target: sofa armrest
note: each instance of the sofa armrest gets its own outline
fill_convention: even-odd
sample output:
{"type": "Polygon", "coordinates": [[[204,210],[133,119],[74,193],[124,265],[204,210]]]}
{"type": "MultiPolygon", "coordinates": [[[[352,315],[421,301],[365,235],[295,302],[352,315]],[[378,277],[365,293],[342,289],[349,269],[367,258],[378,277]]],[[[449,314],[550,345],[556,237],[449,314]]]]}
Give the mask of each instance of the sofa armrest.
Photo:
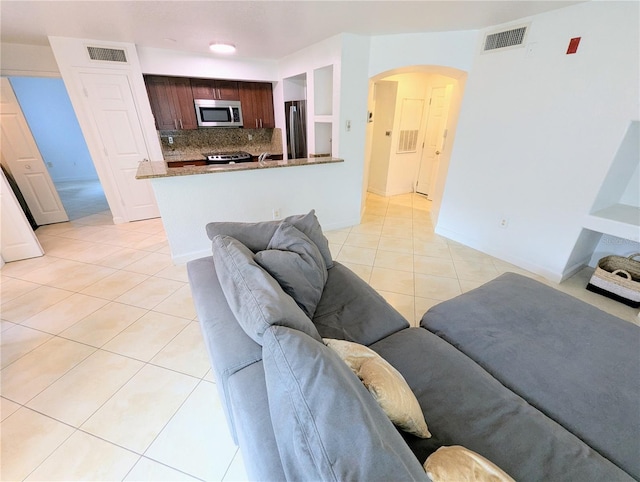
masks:
{"type": "Polygon", "coordinates": [[[212,257],[207,257],[194,260],[187,263],[187,270],[193,299],[211,364],[214,370],[218,389],[228,421],[230,431],[235,442],[239,443],[232,413],[228,386],[229,379],[234,373],[262,359],[262,347],[253,341],[243,330],[230,310],[219,283],[212,257]]]}

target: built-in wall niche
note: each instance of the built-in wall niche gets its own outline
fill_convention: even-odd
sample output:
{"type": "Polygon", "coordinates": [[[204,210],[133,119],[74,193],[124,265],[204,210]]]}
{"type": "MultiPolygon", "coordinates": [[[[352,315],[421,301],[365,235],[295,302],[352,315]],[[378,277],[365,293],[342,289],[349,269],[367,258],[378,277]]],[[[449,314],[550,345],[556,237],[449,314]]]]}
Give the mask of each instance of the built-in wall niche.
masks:
{"type": "Polygon", "coordinates": [[[311,155],[314,156],[332,156],[332,123],[326,122],[315,122],[314,126],[315,136],[315,143],[314,150],[311,155]]]}
{"type": "Polygon", "coordinates": [[[333,65],[331,65],[313,70],[314,80],[314,116],[331,116],[333,113],[333,65]]]}
{"type": "Polygon", "coordinates": [[[610,235],[627,240],[639,241],[640,233],[640,121],[632,121],[629,126],[613,161],[610,169],[601,187],[591,210],[584,223],[584,227],[593,231],[610,235]]]}
{"type": "Polygon", "coordinates": [[[292,101],[307,100],[307,76],[306,72],[301,74],[283,79],[283,96],[285,102],[292,101]]]}

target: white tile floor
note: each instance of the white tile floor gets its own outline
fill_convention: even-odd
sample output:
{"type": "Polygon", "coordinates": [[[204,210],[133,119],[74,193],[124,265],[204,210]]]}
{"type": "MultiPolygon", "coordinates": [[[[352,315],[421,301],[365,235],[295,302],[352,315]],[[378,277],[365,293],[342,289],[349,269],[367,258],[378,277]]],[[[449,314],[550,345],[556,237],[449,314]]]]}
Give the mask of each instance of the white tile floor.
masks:
{"type": "MultiPolygon", "coordinates": [[[[242,460],[229,435],[193,307],[184,266],[173,266],[160,219],[114,226],[107,211],[67,223],[42,227],[36,232],[47,254],[43,257],[6,264],[1,271],[1,419],[2,453],[0,480],[246,480],[242,460]]],[[[364,222],[351,228],[326,233],[335,258],[351,268],[374,287],[415,326],[429,306],[471,289],[509,270],[521,272],[518,268],[433,234],[428,201],[419,194],[385,198],[369,194],[364,222]]],[[[588,268],[559,287],[631,322],[637,322],[636,311],[583,289],[590,274],[588,268]]]]}

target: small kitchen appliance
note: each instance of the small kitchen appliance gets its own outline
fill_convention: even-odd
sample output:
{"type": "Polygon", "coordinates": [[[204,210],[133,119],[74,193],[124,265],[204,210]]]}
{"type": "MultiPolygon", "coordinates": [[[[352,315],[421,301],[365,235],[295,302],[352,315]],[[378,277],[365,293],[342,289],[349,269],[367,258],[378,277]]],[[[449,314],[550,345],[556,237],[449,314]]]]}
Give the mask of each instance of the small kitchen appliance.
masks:
{"type": "Polygon", "coordinates": [[[202,99],[201,99],[194,99],[194,103],[198,125],[198,127],[243,127],[243,121],[241,105],[240,101],[202,99]]]}

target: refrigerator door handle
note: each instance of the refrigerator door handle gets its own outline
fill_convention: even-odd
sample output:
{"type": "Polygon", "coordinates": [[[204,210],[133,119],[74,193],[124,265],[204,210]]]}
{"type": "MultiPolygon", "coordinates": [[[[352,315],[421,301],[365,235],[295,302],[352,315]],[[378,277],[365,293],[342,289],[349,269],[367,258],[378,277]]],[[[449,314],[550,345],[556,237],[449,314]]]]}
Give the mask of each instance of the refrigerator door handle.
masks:
{"type": "Polygon", "coordinates": [[[291,105],[289,109],[289,126],[290,132],[289,134],[291,158],[295,159],[297,155],[295,138],[296,136],[296,128],[295,124],[296,116],[296,106],[291,105]]]}

